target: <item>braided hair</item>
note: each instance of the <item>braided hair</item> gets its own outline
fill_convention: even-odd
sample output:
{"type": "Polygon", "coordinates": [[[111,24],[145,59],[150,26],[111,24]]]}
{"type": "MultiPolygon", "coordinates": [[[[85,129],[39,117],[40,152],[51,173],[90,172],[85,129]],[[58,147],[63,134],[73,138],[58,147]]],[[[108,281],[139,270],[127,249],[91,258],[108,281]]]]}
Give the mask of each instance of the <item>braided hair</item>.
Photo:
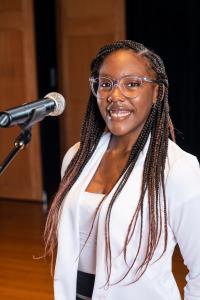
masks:
{"type": "MultiPolygon", "coordinates": [[[[167,216],[166,201],[164,179],[164,172],[168,146],[168,138],[170,134],[174,141],[174,132],[172,123],[169,115],[168,94],[168,81],[164,65],[160,57],[140,43],[129,40],[121,40],[104,46],[99,51],[91,64],[91,76],[98,76],[100,68],[105,58],[114,51],[122,49],[132,50],[146,60],[155,74],[159,84],[157,100],[153,106],[137,140],[133,146],[126,165],[123,170],[120,176],[121,180],[116,190],[113,195],[108,207],[106,217],[105,226],[106,261],[108,276],[107,283],[109,286],[112,265],[111,260],[111,250],[109,226],[111,213],[113,205],[122,190],[135,166],[138,157],[145,145],[150,135],[150,141],[144,164],[141,191],[140,197],[134,214],[128,228],[123,249],[124,258],[126,262],[127,247],[134,233],[136,222],[140,221],[140,231],[138,248],[130,266],[125,274],[118,282],[122,281],[128,274],[132,268],[140,253],[143,235],[143,212],[144,198],[147,191],[149,224],[148,237],[145,256],[138,269],[140,272],[137,280],[141,277],[146,270],[154,254],[163,231],[164,238],[164,245],[161,257],[166,250],[167,244],[167,216]],[[162,197],[159,196],[162,191],[162,197]]],[[[45,229],[45,254],[53,255],[57,245],[57,228],[61,206],[66,195],[78,178],[86,164],[93,154],[105,129],[105,123],[99,111],[96,99],[91,92],[81,131],[80,147],[72,160],[66,170],[58,191],[51,206],[48,216],[45,229]]],[[[97,208],[88,238],[93,228],[94,221],[100,208],[105,196],[97,208]]]]}

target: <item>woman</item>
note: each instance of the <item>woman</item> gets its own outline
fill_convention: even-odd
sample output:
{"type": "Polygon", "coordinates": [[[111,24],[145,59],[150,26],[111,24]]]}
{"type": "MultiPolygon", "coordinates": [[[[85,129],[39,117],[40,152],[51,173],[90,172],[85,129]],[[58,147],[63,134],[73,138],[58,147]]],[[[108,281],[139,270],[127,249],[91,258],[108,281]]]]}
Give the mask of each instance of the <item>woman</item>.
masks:
{"type": "Polygon", "coordinates": [[[57,252],[55,275],[55,300],[89,299],[128,300],[136,299],[177,300],[181,298],[171,271],[171,261],[174,248],[177,242],[189,271],[185,293],[185,300],[200,299],[200,242],[197,230],[200,226],[199,212],[200,204],[200,173],[198,161],[195,157],[185,152],[169,139],[169,133],[174,141],[173,127],[169,116],[168,97],[168,82],[163,63],[160,57],[140,44],[128,40],[115,42],[100,49],[91,66],[91,93],[83,124],[80,143],[73,146],[67,153],[64,159],[62,169],[62,181],[49,213],[45,232],[46,240],[46,252],[52,254],[57,245],[57,252]]]}

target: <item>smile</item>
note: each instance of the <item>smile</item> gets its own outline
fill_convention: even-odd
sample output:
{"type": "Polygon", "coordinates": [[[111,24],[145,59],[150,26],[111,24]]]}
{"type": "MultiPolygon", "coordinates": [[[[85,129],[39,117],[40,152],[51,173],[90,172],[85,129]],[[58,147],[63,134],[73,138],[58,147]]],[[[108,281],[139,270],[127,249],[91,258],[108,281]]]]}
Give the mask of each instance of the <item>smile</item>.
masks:
{"type": "Polygon", "coordinates": [[[123,110],[110,110],[108,111],[110,119],[118,121],[116,120],[124,120],[128,118],[129,118],[129,117],[131,113],[131,111],[123,110]]]}

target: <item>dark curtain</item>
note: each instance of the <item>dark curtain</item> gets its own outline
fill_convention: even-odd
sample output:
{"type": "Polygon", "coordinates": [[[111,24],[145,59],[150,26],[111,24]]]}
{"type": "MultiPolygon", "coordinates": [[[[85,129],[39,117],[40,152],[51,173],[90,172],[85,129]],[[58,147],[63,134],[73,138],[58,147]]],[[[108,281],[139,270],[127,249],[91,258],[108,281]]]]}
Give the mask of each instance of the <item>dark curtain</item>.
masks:
{"type": "Polygon", "coordinates": [[[171,111],[171,116],[176,129],[177,143],[185,150],[196,155],[200,160],[200,140],[199,136],[200,128],[199,114],[200,106],[199,88],[200,84],[199,77],[199,30],[198,25],[199,11],[197,7],[197,2],[192,0],[186,3],[181,1],[136,1],[126,0],[127,38],[140,42],[153,50],[162,57],[168,74],[170,86],[169,93],[169,99],[171,111]]]}
{"type": "MultiPolygon", "coordinates": [[[[57,91],[57,65],[56,42],[56,5],[55,0],[34,0],[35,26],[35,32],[37,60],[38,95],[41,99],[50,92],[57,91]]],[[[57,190],[60,179],[60,170],[61,160],[60,156],[59,123],[59,118],[47,117],[40,123],[41,135],[42,165],[43,170],[44,192],[47,198],[49,202],[57,190]]]]}

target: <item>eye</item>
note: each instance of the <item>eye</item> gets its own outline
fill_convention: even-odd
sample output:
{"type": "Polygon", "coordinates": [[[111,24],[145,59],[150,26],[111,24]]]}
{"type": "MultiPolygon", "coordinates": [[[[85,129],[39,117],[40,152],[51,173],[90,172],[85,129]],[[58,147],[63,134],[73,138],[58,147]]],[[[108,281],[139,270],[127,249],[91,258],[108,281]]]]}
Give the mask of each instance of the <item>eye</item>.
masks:
{"type": "Polygon", "coordinates": [[[99,88],[101,89],[108,90],[112,89],[112,81],[106,78],[99,78],[99,88]]]}
{"type": "Polygon", "coordinates": [[[141,86],[142,84],[141,80],[138,78],[124,78],[123,83],[123,84],[126,89],[135,89],[141,86]]]}

